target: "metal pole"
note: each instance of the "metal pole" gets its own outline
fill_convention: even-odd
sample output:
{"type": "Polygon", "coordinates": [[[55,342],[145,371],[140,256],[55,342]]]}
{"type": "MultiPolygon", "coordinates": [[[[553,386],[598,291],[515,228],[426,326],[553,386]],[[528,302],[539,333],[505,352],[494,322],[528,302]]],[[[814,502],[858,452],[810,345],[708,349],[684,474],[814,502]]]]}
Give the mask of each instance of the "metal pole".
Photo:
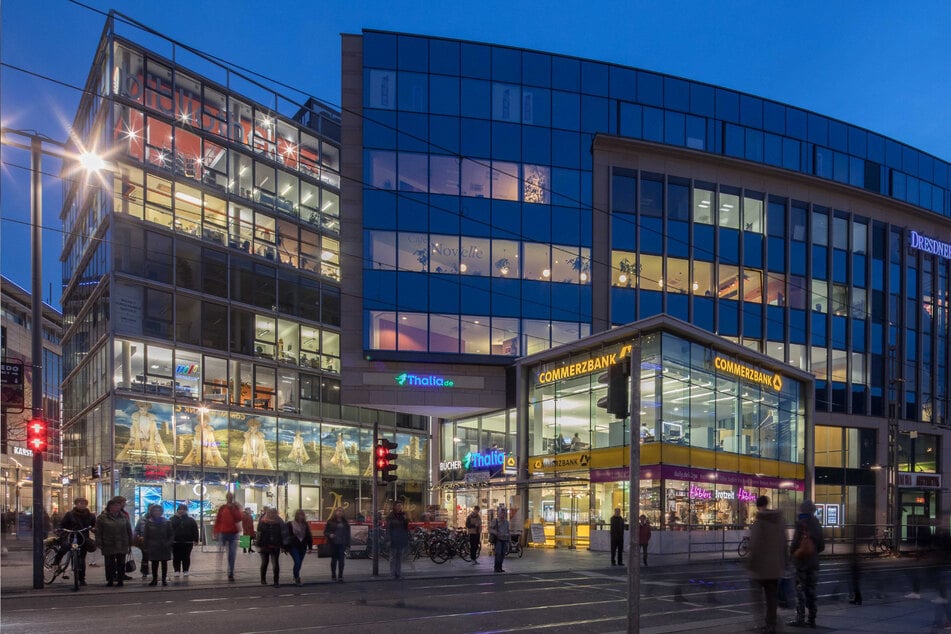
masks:
{"type": "Polygon", "coordinates": [[[372,472],[371,479],[371,528],[370,532],[372,543],[372,576],[375,577],[379,576],[379,558],[380,542],[378,530],[377,516],[379,504],[378,484],[376,478],[376,450],[379,440],[379,423],[375,420],[373,428],[373,446],[371,460],[372,472]]]}
{"type": "Polygon", "coordinates": [[[889,473],[887,477],[891,480],[891,484],[888,501],[890,504],[888,521],[892,524],[892,540],[895,555],[901,555],[901,503],[899,484],[899,450],[900,434],[898,418],[898,408],[901,401],[899,390],[902,382],[897,378],[897,346],[890,346],[888,353],[888,409],[889,473]]]}
{"type": "MultiPolygon", "coordinates": [[[[31,291],[32,319],[31,329],[32,343],[32,418],[44,418],[43,403],[43,370],[42,267],[42,171],[41,164],[42,140],[34,136],[31,140],[31,231],[32,253],[32,287],[31,291]]],[[[43,452],[34,450],[32,467],[33,485],[33,589],[40,589],[44,588],[43,571],[43,544],[45,536],[45,528],[43,452]]],[[[50,431],[47,427],[47,438],[50,431]]]]}
{"type": "Polygon", "coordinates": [[[628,608],[627,633],[639,633],[639,599],[640,571],[638,555],[639,545],[639,532],[637,525],[639,514],[640,430],[640,412],[641,408],[640,391],[641,357],[641,339],[638,333],[632,343],[630,360],[629,429],[630,454],[629,459],[629,494],[630,522],[628,564],[628,608]]]}

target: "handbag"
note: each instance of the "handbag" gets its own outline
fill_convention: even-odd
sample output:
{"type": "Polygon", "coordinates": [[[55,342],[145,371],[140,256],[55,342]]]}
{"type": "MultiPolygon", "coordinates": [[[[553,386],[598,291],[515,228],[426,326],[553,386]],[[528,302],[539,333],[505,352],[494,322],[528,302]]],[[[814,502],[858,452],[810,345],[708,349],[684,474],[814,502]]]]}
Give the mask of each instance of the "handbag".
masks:
{"type": "Polygon", "coordinates": [[[133,556],[129,553],[128,557],[125,563],[125,573],[132,573],[136,571],[137,567],[136,563],[133,556]]]}
{"type": "Polygon", "coordinates": [[[494,545],[497,541],[497,536],[494,534],[490,533],[488,539],[489,543],[494,545]]]}
{"type": "Polygon", "coordinates": [[[251,536],[246,534],[240,536],[239,541],[239,546],[243,549],[247,549],[251,547],[251,536]]]}
{"type": "Polygon", "coordinates": [[[94,553],[97,549],[97,545],[95,540],[92,536],[88,536],[85,541],[83,545],[84,549],[87,553],[94,553]]]}
{"type": "Polygon", "coordinates": [[[798,547],[793,553],[793,557],[798,560],[805,560],[811,558],[816,552],[815,544],[808,532],[804,532],[798,547]]]}

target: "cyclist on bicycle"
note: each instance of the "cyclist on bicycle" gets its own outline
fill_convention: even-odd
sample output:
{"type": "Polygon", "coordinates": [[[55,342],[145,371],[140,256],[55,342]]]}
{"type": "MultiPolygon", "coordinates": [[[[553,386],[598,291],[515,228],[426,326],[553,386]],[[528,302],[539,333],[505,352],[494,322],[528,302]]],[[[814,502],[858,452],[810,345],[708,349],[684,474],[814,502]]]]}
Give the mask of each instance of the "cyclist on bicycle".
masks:
{"type": "MultiPolygon", "coordinates": [[[[88,500],[82,497],[77,497],[74,501],[74,508],[65,514],[60,524],[60,528],[72,531],[78,531],[86,529],[95,529],[95,516],[88,508],[88,500]]],[[[77,559],[76,567],[79,585],[86,585],[85,576],[86,567],[85,560],[87,550],[92,543],[88,530],[84,536],[86,540],[76,553],[77,559]]],[[[67,533],[62,540],[61,547],[54,560],[54,565],[58,566],[65,555],[71,548],[71,541],[67,533]]]]}

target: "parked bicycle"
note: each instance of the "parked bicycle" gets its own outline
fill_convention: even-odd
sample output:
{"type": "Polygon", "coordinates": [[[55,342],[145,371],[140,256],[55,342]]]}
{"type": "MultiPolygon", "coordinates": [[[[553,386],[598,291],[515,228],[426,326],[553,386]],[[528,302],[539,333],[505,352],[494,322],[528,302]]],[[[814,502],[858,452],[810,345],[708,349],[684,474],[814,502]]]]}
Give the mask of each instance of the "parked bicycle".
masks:
{"type": "Polygon", "coordinates": [[[79,590],[81,578],[79,567],[81,563],[80,550],[86,547],[86,542],[90,538],[88,532],[92,527],[86,527],[80,530],[60,529],[58,534],[44,541],[44,583],[51,584],[60,576],[64,579],[69,579],[71,573],[75,592],[79,590]],[[58,563],[56,559],[62,547],[64,541],[70,545],[58,563]]]}
{"type": "Polygon", "coordinates": [[[749,536],[743,536],[737,546],[737,553],[740,558],[745,558],[749,554],[750,548],[750,540],[749,536]]]}
{"type": "Polygon", "coordinates": [[[892,531],[889,527],[881,531],[876,533],[872,540],[867,543],[868,551],[874,553],[890,553],[894,551],[895,547],[895,543],[892,535],[892,531]]]}

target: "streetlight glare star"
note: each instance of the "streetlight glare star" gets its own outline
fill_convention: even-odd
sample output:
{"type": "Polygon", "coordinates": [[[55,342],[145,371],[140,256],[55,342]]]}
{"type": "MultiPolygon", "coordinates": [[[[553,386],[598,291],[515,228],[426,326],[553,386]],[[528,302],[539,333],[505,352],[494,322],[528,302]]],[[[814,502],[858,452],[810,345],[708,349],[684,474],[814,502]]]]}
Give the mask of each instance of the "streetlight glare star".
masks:
{"type": "Polygon", "coordinates": [[[79,161],[82,165],[84,169],[90,172],[97,172],[105,168],[106,164],[103,158],[97,154],[90,152],[84,152],[79,157],[79,161]]]}

